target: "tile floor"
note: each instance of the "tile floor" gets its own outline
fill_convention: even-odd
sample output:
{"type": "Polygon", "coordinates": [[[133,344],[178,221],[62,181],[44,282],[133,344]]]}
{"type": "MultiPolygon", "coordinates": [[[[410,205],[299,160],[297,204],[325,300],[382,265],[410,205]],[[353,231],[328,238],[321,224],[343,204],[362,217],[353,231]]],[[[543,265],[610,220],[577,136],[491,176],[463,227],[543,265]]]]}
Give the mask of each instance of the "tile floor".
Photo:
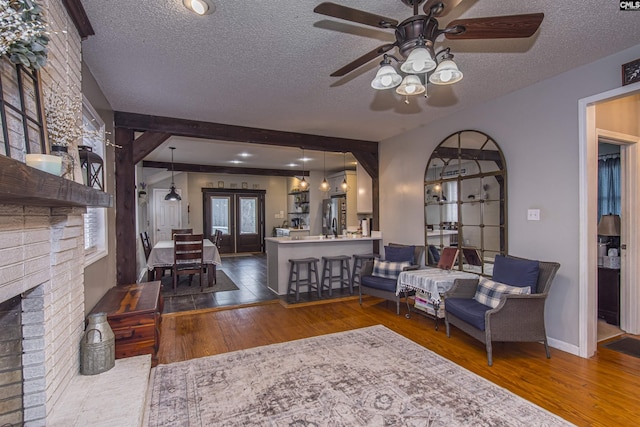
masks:
{"type": "Polygon", "coordinates": [[[241,256],[223,256],[221,268],[239,289],[237,290],[182,296],[175,296],[165,297],[163,314],[217,307],[238,305],[268,301],[278,299],[277,295],[267,288],[266,255],[261,254],[241,256]]]}
{"type": "MultiPolygon", "coordinates": [[[[280,299],[283,303],[290,304],[295,302],[293,297],[280,297],[271,291],[267,286],[267,260],[265,254],[256,254],[244,255],[222,256],[222,266],[220,270],[224,271],[227,275],[237,286],[238,290],[183,296],[173,296],[165,297],[163,314],[210,308],[250,304],[276,300],[280,299]]],[[[301,292],[299,304],[329,298],[327,291],[323,293],[322,298],[318,298],[316,293],[301,292]]],[[[349,296],[349,292],[346,288],[342,290],[334,288],[331,298],[339,298],[349,296]]],[[[358,288],[354,287],[354,295],[358,295],[358,288]]]]}

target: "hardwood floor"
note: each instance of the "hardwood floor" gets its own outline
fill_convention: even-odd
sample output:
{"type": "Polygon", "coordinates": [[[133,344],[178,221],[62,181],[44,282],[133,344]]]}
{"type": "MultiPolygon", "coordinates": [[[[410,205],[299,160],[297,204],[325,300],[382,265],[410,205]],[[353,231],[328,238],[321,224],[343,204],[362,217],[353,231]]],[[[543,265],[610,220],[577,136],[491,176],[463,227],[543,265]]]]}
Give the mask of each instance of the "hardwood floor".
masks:
{"type": "Polygon", "coordinates": [[[176,313],[163,315],[159,356],[160,363],[168,363],[248,348],[374,325],[381,324],[485,378],[505,388],[579,426],[636,426],[640,415],[640,359],[613,351],[600,346],[596,355],[588,360],[551,348],[552,359],[546,359],[542,343],[494,343],[494,367],[488,367],[484,345],[453,327],[451,338],[447,338],[443,327],[435,332],[432,320],[418,314],[412,315],[411,319],[395,315],[395,305],[370,297],[365,299],[362,308],[355,299],[309,305],[285,307],[276,300],[242,308],[221,307],[199,312],[176,313]]]}

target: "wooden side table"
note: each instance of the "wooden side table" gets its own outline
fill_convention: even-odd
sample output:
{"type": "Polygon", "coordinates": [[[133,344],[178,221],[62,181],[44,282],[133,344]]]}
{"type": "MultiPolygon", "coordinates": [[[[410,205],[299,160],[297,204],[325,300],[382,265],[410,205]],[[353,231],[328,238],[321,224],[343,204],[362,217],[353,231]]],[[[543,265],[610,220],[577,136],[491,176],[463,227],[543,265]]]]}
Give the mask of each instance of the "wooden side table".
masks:
{"type": "Polygon", "coordinates": [[[598,317],[605,319],[607,323],[615,325],[620,325],[620,270],[600,267],[598,269],[598,317]]]}
{"type": "Polygon", "coordinates": [[[160,281],[112,287],[92,310],[90,314],[100,312],[107,312],[107,320],[115,335],[115,358],[117,359],[146,354],[152,354],[152,365],[157,365],[157,352],[159,347],[161,314],[163,309],[163,302],[160,290],[161,286],[160,281]]]}

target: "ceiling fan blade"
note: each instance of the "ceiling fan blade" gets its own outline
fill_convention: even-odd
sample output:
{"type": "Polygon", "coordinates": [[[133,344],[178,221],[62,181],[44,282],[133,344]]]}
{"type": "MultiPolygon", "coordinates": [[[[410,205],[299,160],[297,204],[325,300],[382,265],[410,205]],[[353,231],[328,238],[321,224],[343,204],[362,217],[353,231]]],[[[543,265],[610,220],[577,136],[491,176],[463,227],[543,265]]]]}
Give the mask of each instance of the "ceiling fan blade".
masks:
{"type": "Polygon", "coordinates": [[[450,12],[464,0],[428,0],[425,4],[423,9],[426,15],[430,15],[431,10],[434,6],[438,6],[438,10],[434,13],[433,17],[439,17],[447,15],[450,12]]]}
{"type": "Polygon", "coordinates": [[[343,76],[361,66],[369,62],[379,56],[392,49],[396,44],[394,43],[380,46],[365,54],[350,63],[338,70],[334,72],[329,76],[333,77],[339,77],[343,76]]]}
{"type": "Polygon", "coordinates": [[[324,2],[314,8],[314,12],[325,15],[371,26],[381,28],[388,28],[397,26],[398,21],[387,17],[366,12],[329,2],[324,2]]]}
{"type": "Polygon", "coordinates": [[[528,14],[479,18],[463,19],[454,20],[448,24],[448,30],[457,26],[464,27],[464,31],[458,34],[454,32],[445,32],[446,39],[482,39],[505,38],[524,38],[532,36],[538,29],[544,17],[544,13],[536,13],[532,14],[528,14]]]}

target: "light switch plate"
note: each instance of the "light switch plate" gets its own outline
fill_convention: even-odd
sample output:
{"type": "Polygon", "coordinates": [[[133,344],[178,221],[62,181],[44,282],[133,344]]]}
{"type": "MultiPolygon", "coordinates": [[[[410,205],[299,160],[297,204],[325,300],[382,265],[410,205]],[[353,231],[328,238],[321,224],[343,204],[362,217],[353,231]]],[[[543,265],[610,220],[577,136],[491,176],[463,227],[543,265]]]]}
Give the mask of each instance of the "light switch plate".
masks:
{"type": "Polygon", "coordinates": [[[540,209],[528,209],[527,214],[527,220],[532,221],[539,221],[540,219],[540,209]]]}

